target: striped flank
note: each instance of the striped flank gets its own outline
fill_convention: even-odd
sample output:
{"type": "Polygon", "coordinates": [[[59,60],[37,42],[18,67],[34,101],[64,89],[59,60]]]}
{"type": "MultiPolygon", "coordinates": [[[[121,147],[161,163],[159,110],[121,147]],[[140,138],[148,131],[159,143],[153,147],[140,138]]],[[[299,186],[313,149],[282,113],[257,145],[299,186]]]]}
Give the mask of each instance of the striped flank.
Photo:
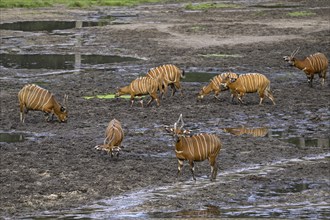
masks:
{"type": "Polygon", "coordinates": [[[20,102],[24,104],[27,109],[32,110],[38,110],[43,111],[45,110],[45,106],[49,103],[53,96],[49,91],[38,86],[34,84],[28,84],[21,89],[18,94],[20,102]]]}
{"type": "MultiPolygon", "coordinates": [[[[67,119],[67,110],[57,102],[53,94],[47,90],[40,87],[34,84],[27,84],[19,91],[18,96],[19,101],[20,105],[20,119],[24,124],[25,117],[24,113],[30,111],[28,110],[41,111],[47,113],[47,120],[49,120],[49,114],[55,114],[58,118],[60,122],[65,122],[67,119]]],[[[67,96],[65,96],[65,103],[67,100],[67,96]]]]}
{"type": "Polygon", "coordinates": [[[224,90],[228,90],[228,88],[227,87],[221,88],[222,87],[224,83],[224,79],[227,77],[234,78],[232,77],[237,77],[237,73],[227,72],[214,76],[210,81],[210,83],[202,88],[198,95],[198,99],[203,99],[204,96],[207,95],[213,91],[214,91],[215,95],[214,97],[217,99],[220,92],[224,90]]]}
{"type": "MultiPolygon", "coordinates": [[[[139,77],[131,82],[128,86],[123,87],[119,89],[115,95],[115,97],[118,97],[122,95],[129,94],[131,97],[131,108],[133,105],[135,96],[150,95],[152,99],[146,104],[148,105],[154,100],[156,100],[158,107],[160,103],[157,95],[158,85],[157,81],[152,78],[148,77],[139,77]]],[[[141,104],[143,108],[143,100],[141,100],[141,104]]]]}
{"type": "Polygon", "coordinates": [[[184,159],[183,155],[190,157],[188,158],[193,158],[194,161],[203,161],[211,157],[217,156],[220,150],[220,142],[219,138],[215,135],[211,134],[198,134],[190,137],[184,137],[186,136],[181,137],[181,141],[182,143],[181,148],[177,148],[176,151],[177,158],[182,159],[184,159]]]}
{"type": "MultiPolygon", "coordinates": [[[[184,71],[179,69],[177,66],[170,64],[165,64],[167,65],[163,65],[150,69],[147,74],[147,77],[149,77],[157,80],[159,84],[159,89],[161,93],[161,94],[166,93],[167,93],[167,87],[170,86],[172,87],[172,96],[173,96],[177,89],[181,89],[181,88],[180,79],[185,77],[184,75],[184,71]],[[164,89],[161,87],[164,86],[164,89]]],[[[181,94],[182,94],[182,90],[181,90],[181,94]]]]}
{"type": "Polygon", "coordinates": [[[244,74],[234,77],[227,77],[225,81],[225,85],[228,86],[232,94],[232,98],[237,97],[240,102],[243,103],[242,97],[247,93],[253,93],[257,92],[259,94],[260,100],[259,104],[262,104],[264,97],[265,96],[269,98],[273,102],[274,106],[275,104],[274,98],[270,89],[270,82],[267,78],[267,77],[262,74],[258,73],[246,73],[248,74],[244,74]]]}
{"type": "Polygon", "coordinates": [[[104,144],[109,146],[110,147],[116,146],[120,146],[121,143],[124,137],[124,133],[120,122],[118,120],[114,119],[110,121],[105,133],[106,139],[105,137],[104,144]]]}
{"type": "Polygon", "coordinates": [[[325,82],[327,70],[328,70],[328,60],[326,56],[322,53],[316,53],[305,58],[305,59],[301,60],[294,57],[297,52],[298,52],[299,48],[298,48],[289,56],[285,56],[283,57],[285,61],[301,70],[303,70],[306,75],[308,79],[309,84],[312,88],[312,83],[314,78],[314,74],[318,74],[321,79],[321,85],[323,86],[325,82]]]}
{"type": "Polygon", "coordinates": [[[131,82],[129,86],[131,91],[135,94],[138,95],[142,95],[151,94],[157,92],[158,86],[157,81],[154,80],[154,79],[146,77],[139,77],[131,82]]]}

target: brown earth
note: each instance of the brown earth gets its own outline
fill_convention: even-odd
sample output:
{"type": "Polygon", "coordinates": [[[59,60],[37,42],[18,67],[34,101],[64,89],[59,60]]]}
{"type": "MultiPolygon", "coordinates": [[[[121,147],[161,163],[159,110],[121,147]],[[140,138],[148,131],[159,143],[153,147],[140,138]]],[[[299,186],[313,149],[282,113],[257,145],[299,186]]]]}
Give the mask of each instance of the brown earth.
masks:
{"type": "MultiPolygon", "coordinates": [[[[70,30],[71,35],[1,30],[1,53],[38,54],[64,54],[73,53],[130,56],[144,59],[133,62],[101,65],[97,67],[81,69],[78,73],[41,75],[53,71],[45,69],[19,69],[1,68],[1,132],[23,133],[34,137],[22,142],[0,143],[0,216],[10,218],[28,216],[45,211],[64,210],[146,188],[171,185],[176,182],[177,162],[173,150],[173,143],[162,127],[173,124],[182,112],[187,127],[194,132],[208,132],[218,134],[223,143],[218,159],[219,175],[216,183],[204,190],[192,190],[194,194],[183,194],[178,198],[166,197],[144,206],[168,207],[172,210],[198,210],[209,205],[219,207],[231,204],[246,205],[251,192],[262,188],[269,189],[273,187],[284,189],[294,183],[309,183],[317,185],[293,194],[285,194],[272,200],[268,198],[262,198],[253,205],[305,202],[322,203],[329,208],[329,111],[330,89],[328,78],[322,89],[317,75],[313,88],[309,87],[304,73],[284,63],[282,57],[289,54],[299,46],[301,51],[296,55],[301,58],[316,52],[323,52],[329,58],[330,32],[329,26],[330,14],[328,0],[313,1],[291,0],[284,3],[280,8],[276,1],[262,2],[263,7],[257,7],[259,2],[253,1],[234,1],[240,8],[211,9],[204,11],[186,11],[183,4],[153,4],[127,8],[102,7],[85,10],[58,7],[37,9],[1,9],[1,23],[29,20],[84,20],[97,16],[116,14],[131,15],[121,24],[83,28],[70,30]],[[208,95],[202,102],[196,102],[196,94],[206,82],[183,82],[184,96],[177,94],[173,97],[168,96],[161,101],[161,106],[140,107],[137,103],[130,109],[128,99],[84,99],[83,96],[114,93],[117,87],[126,85],[139,75],[143,75],[150,68],[170,62],[185,70],[188,79],[190,72],[218,72],[233,71],[238,73],[261,72],[270,79],[276,102],[274,107],[268,99],[259,107],[257,94],[247,94],[244,98],[247,104],[230,103],[228,91],[221,93],[219,102],[208,95]],[[69,95],[69,119],[67,123],[44,123],[42,112],[28,112],[25,125],[20,123],[17,93],[25,83],[38,83],[52,91],[60,101],[65,93],[69,95]],[[298,137],[309,137],[328,140],[326,146],[298,147],[280,138],[243,136],[236,136],[223,132],[224,127],[237,127],[242,125],[249,127],[266,127],[274,131],[283,131],[298,137]],[[124,147],[118,160],[94,149],[95,145],[102,142],[105,129],[109,121],[114,118],[121,120],[125,132],[124,147]],[[311,157],[325,155],[325,159],[311,163],[289,163],[285,167],[262,174],[254,173],[226,181],[222,173],[259,164],[263,165],[277,161],[311,157]],[[291,17],[287,14],[294,11],[305,11],[315,13],[308,16],[291,17]],[[212,54],[233,55],[228,57],[206,56],[212,54]],[[75,43],[77,39],[81,41],[81,46],[75,43]]],[[[197,183],[210,171],[207,161],[196,164],[197,183]]],[[[191,177],[187,163],[179,182],[189,181],[191,177]]],[[[321,218],[330,216],[327,211],[321,218]]]]}

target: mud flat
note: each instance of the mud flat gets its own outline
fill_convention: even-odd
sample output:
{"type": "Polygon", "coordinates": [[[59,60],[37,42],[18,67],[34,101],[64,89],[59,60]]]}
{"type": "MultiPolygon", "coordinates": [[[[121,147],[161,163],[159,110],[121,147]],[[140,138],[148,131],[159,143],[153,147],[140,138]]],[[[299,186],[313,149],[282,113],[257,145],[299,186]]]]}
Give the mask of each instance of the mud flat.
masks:
{"type": "Polygon", "coordinates": [[[109,18],[108,24],[84,26],[79,24],[73,28],[50,30],[26,30],[0,29],[1,41],[1,64],[0,81],[1,85],[0,176],[0,217],[11,219],[23,218],[72,217],[91,219],[141,217],[145,218],[166,217],[262,217],[326,219],[330,217],[329,176],[329,123],[330,79],[322,89],[317,76],[313,88],[309,88],[305,74],[283,62],[282,57],[290,54],[300,45],[300,52],[296,55],[301,58],[316,52],[323,52],[329,58],[329,7],[327,1],[287,1],[281,5],[274,1],[233,1],[239,7],[210,9],[206,11],[185,9],[185,3],[153,4],[127,8],[112,8],[104,7],[85,10],[58,7],[38,9],[5,9],[1,11],[1,23],[32,21],[96,21],[102,18],[109,18]],[[173,125],[181,112],[187,128],[195,133],[206,132],[218,134],[223,143],[218,159],[219,174],[215,183],[208,180],[210,170],[207,160],[196,164],[196,182],[192,181],[187,163],[181,177],[176,180],[177,164],[173,148],[173,139],[164,132],[164,125],[173,125]],[[183,81],[184,97],[179,93],[162,99],[160,107],[153,106],[142,109],[136,102],[131,109],[127,99],[99,99],[100,95],[113,94],[118,87],[126,85],[138,76],[143,75],[151,68],[165,63],[172,63],[186,70],[186,77],[183,81]],[[274,107],[268,99],[260,107],[258,94],[248,94],[244,97],[246,104],[230,103],[228,90],[220,94],[220,100],[214,100],[212,94],[200,102],[196,101],[197,93],[214,75],[226,71],[233,71],[238,73],[261,72],[270,79],[276,102],[274,107]],[[52,91],[60,101],[65,94],[69,95],[69,123],[45,123],[41,112],[28,112],[25,125],[19,122],[19,109],[17,93],[27,83],[35,83],[52,91]],[[109,121],[114,118],[121,121],[125,132],[124,147],[119,158],[112,158],[94,149],[95,145],[102,142],[105,129],[109,121]],[[225,132],[225,128],[243,128],[251,129],[264,128],[268,131],[260,136],[247,133],[240,135],[225,132]],[[307,16],[293,16],[295,12],[309,12],[307,16]]]}

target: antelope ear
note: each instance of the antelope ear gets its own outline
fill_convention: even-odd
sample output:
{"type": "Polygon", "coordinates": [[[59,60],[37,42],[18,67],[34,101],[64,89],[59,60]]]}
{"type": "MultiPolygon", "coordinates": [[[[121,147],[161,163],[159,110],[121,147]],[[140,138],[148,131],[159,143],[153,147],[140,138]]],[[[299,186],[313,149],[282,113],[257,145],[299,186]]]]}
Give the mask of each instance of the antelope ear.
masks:
{"type": "Polygon", "coordinates": [[[66,107],[65,109],[62,105],[60,109],[61,112],[65,112],[66,111],[66,107]]]}
{"type": "Polygon", "coordinates": [[[168,132],[173,132],[173,129],[169,126],[164,126],[164,129],[168,132]]]}

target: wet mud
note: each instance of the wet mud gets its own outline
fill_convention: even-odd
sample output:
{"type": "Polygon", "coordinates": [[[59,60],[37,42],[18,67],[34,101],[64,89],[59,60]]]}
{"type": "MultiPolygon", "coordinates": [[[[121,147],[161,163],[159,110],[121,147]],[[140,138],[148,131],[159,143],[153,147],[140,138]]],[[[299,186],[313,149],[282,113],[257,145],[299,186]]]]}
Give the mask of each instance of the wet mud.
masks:
{"type": "Polygon", "coordinates": [[[286,1],[284,5],[278,5],[277,1],[253,1],[233,1],[240,7],[210,9],[206,11],[187,11],[182,3],[154,4],[126,8],[118,7],[103,7],[84,10],[58,7],[42,9],[6,9],[1,11],[1,23],[32,21],[79,21],[75,28],[38,31],[1,29],[1,70],[0,75],[1,91],[0,170],[0,217],[11,219],[22,218],[71,217],[92,219],[141,217],[145,218],[166,217],[237,217],[330,218],[329,182],[329,115],[330,85],[328,77],[322,88],[316,75],[313,88],[309,87],[304,73],[296,68],[288,66],[282,58],[300,47],[299,58],[321,51],[329,58],[329,7],[327,1],[286,1]],[[196,183],[192,179],[187,162],[180,178],[176,179],[177,167],[172,137],[167,134],[163,126],[172,126],[182,112],[185,126],[194,133],[206,132],[217,134],[220,138],[223,146],[217,159],[219,173],[215,182],[209,182],[210,168],[207,161],[195,163],[196,183]],[[184,96],[178,92],[172,98],[169,91],[158,108],[154,103],[149,107],[142,108],[136,100],[132,108],[127,98],[114,99],[96,98],[100,95],[113,94],[118,87],[124,86],[153,67],[168,63],[174,64],[186,71],[186,77],[182,82],[184,96]],[[198,103],[196,98],[199,91],[214,75],[228,71],[239,73],[260,72],[270,80],[276,106],[266,99],[260,107],[257,93],[247,94],[244,98],[246,104],[231,103],[229,91],[221,92],[218,100],[211,94],[198,103]],[[67,123],[45,122],[43,113],[30,111],[27,115],[24,124],[20,124],[19,107],[17,93],[27,83],[35,83],[51,91],[61,103],[65,94],[69,96],[69,118],[67,123]],[[112,118],[121,121],[125,134],[122,151],[118,159],[94,149],[96,145],[103,142],[105,129],[112,118]],[[83,26],[80,21],[93,21],[110,17],[110,24],[95,26],[83,26]],[[305,10],[313,15],[294,17],[287,13],[305,10]],[[26,63],[26,57],[39,56],[26,63]],[[112,60],[113,56],[121,59],[112,60]]]}

